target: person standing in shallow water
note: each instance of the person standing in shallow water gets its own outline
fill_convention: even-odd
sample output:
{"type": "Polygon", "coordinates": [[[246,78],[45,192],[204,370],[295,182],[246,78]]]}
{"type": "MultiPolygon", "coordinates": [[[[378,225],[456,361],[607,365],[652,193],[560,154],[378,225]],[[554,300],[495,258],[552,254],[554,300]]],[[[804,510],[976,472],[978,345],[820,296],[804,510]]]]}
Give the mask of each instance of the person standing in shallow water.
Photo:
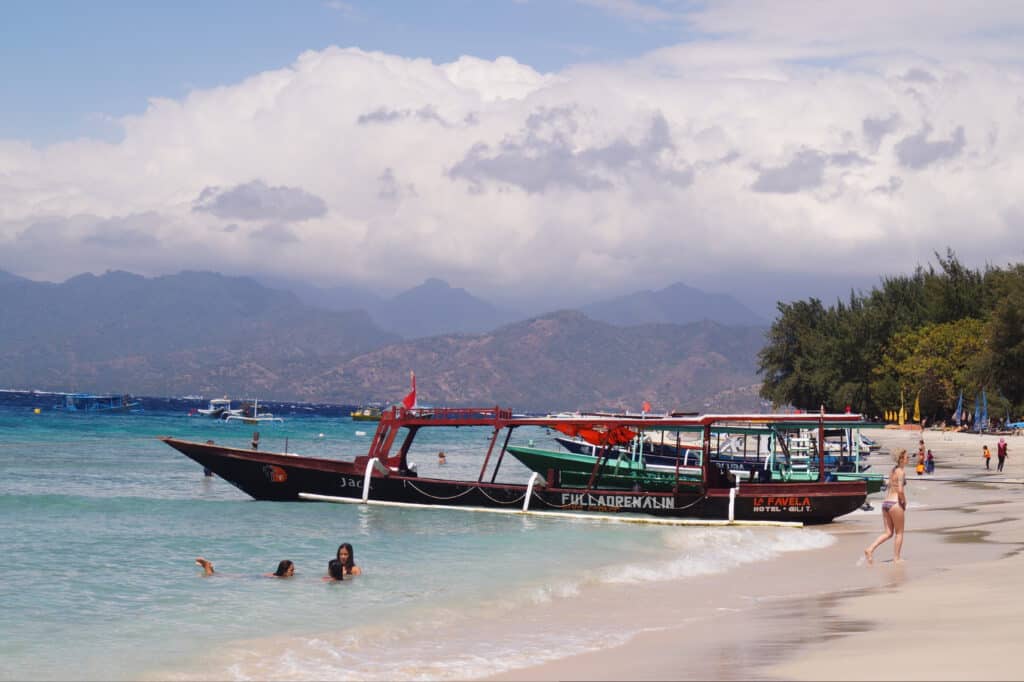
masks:
{"type": "Polygon", "coordinates": [[[890,473],[888,481],[888,491],[885,499],[882,504],[882,514],[885,525],[885,530],[864,552],[868,564],[873,564],[873,552],[883,543],[894,537],[894,562],[899,563],[903,561],[901,556],[904,533],[906,503],[905,488],[905,468],[908,458],[906,450],[900,449],[897,453],[896,464],[890,473]]]}
{"type": "Polygon", "coordinates": [[[362,574],[360,568],[355,564],[354,557],[354,549],[350,543],[342,543],[338,548],[336,554],[336,560],[342,567],[346,576],[353,576],[362,574]]]}
{"type": "Polygon", "coordinates": [[[990,470],[990,465],[991,453],[987,444],[983,445],[983,456],[986,470],[990,470]]]}
{"type": "Polygon", "coordinates": [[[1007,453],[1008,446],[1004,438],[1001,437],[997,445],[997,471],[1002,473],[1007,453]]]}

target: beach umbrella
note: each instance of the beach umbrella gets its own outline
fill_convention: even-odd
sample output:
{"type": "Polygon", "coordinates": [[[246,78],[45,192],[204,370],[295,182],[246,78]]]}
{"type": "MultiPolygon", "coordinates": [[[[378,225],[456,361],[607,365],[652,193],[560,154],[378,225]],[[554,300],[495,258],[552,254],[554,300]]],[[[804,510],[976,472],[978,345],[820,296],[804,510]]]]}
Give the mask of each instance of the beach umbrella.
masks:
{"type": "Polygon", "coordinates": [[[906,418],[906,411],[904,401],[904,396],[902,388],[900,393],[901,400],[900,409],[898,415],[898,424],[901,426],[905,424],[906,418]]]}
{"type": "Polygon", "coordinates": [[[960,426],[963,415],[963,393],[962,389],[961,389],[955,411],[954,410],[953,419],[958,427],[960,426]]]}
{"type": "Polygon", "coordinates": [[[915,398],[913,416],[913,420],[915,423],[919,423],[921,419],[919,400],[920,394],[920,390],[915,398]]]}

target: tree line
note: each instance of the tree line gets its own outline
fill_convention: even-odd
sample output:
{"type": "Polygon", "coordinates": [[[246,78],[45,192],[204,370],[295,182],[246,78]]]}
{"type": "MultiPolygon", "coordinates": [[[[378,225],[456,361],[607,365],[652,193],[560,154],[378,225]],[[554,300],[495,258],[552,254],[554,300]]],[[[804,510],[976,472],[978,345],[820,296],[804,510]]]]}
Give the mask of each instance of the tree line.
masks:
{"type": "Polygon", "coordinates": [[[818,298],[776,305],[780,314],[767,333],[767,343],[758,354],[759,372],[763,377],[761,395],[775,404],[816,411],[823,405],[828,412],[850,409],[877,418],[889,410],[898,410],[902,399],[908,408],[919,398],[922,417],[930,421],[950,420],[962,390],[965,410],[973,409],[975,397],[985,390],[990,420],[1019,419],[1024,412],[1024,264],[978,269],[966,268],[949,249],[945,257],[935,253],[937,264],[917,268],[913,274],[883,278],[880,286],[866,293],[851,292],[849,299],[826,308],[818,298]]]}

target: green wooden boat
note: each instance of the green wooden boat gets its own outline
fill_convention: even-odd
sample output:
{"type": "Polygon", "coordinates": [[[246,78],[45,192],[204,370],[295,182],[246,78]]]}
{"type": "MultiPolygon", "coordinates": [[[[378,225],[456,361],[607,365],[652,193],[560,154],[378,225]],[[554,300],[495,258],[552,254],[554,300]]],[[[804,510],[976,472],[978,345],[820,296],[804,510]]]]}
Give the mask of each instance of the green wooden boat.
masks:
{"type": "MultiPolygon", "coordinates": [[[[623,450],[618,455],[607,458],[600,467],[597,483],[601,488],[618,488],[630,490],[637,486],[645,490],[669,491],[676,485],[675,467],[645,466],[642,458],[636,460],[623,450]]],[[[507,451],[528,468],[545,476],[551,468],[558,472],[560,485],[564,487],[588,487],[596,460],[592,455],[547,450],[533,447],[508,446],[507,451]]],[[[679,487],[700,487],[701,467],[687,466],[679,469],[679,487]]]]}
{"type": "MultiPolygon", "coordinates": [[[[630,490],[637,486],[646,490],[671,490],[676,484],[676,467],[660,465],[647,465],[642,457],[625,450],[614,452],[600,465],[597,482],[601,487],[618,488],[630,490]]],[[[509,445],[506,450],[528,468],[544,476],[551,470],[558,472],[560,485],[567,487],[587,487],[593,474],[595,458],[592,454],[545,450],[540,448],[509,445]]],[[[772,480],[777,481],[810,482],[818,480],[817,468],[801,470],[779,465],[778,460],[772,471],[772,480]]],[[[880,474],[845,472],[827,472],[833,480],[844,481],[865,480],[869,495],[881,491],[885,476],[880,474]]],[[[700,466],[680,466],[678,475],[680,487],[692,487],[699,486],[701,478],[700,466]]],[[[742,481],[748,476],[748,472],[740,470],[733,473],[742,481]]]]}

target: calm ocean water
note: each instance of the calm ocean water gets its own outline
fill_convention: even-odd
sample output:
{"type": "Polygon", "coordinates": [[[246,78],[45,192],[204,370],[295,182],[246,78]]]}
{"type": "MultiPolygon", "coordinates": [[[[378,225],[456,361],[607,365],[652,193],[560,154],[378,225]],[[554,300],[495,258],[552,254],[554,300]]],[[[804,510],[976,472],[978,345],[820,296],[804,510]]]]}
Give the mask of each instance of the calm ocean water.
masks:
{"type": "MultiPolygon", "coordinates": [[[[219,478],[205,478],[197,465],[155,439],[164,434],[247,446],[253,427],[187,416],[186,410],[148,410],[146,414],[79,416],[54,412],[52,395],[0,401],[0,528],[6,576],[0,587],[0,679],[310,679],[454,679],[485,675],[622,641],[641,627],[599,620],[569,629],[539,617],[539,606],[571,608],[587,586],[606,584],[684,584],[689,577],[728,570],[738,564],[829,544],[832,537],[818,530],[665,528],[426,510],[254,501],[219,478]],[[352,542],[365,575],[339,584],[323,583],[326,564],[342,541],[352,542]],[[264,579],[282,557],[294,560],[298,569],[294,580],[264,579]],[[193,559],[201,555],[213,560],[219,575],[203,579],[193,559]]],[[[365,452],[374,427],[320,411],[285,415],[285,424],[261,428],[261,450],[287,450],[317,456],[346,457],[365,452]]],[[[423,473],[476,478],[488,435],[478,429],[424,432],[411,458],[423,473]],[[436,453],[443,448],[449,456],[446,467],[436,465],[436,453]]],[[[507,461],[502,479],[526,480],[526,471],[507,461]]],[[[522,434],[543,444],[545,433],[522,434]]]]}

